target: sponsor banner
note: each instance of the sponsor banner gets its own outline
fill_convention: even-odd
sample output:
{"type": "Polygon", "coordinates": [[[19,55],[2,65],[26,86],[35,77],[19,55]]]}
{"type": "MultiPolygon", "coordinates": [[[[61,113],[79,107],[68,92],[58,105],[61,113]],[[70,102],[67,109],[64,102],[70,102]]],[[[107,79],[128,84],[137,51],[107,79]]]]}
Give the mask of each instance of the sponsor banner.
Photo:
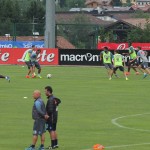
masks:
{"type": "Polygon", "coordinates": [[[61,49],[59,52],[59,64],[62,65],[100,65],[100,60],[99,62],[100,58],[99,60],[100,51],[98,50],[91,50],[75,49],[70,49],[72,50],[66,49],[61,49]]]}
{"type": "MultiPolygon", "coordinates": [[[[128,48],[128,43],[103,43],[99,42],[97,46],[97,49],[101,50],[105,47],[108,47],[110,51],[111,50],[118,50],[116,49],[120,50],[124,50],[128,48]]],[[[150,43],[132,43],[132,45],[135,49],[137,46],[140,46],[142,50],[150,50],[150,43]]]]}
{"type": "Polygon", "coordinates": [[[150,50],[150,43],[134,43],[131,45],[135,48],[138,48],[136,47],[140,46],[142,50],[150,50]]]}
{"type": "Polygon", "coordinates": [[[35,45],[35,47],[40,48],[44,48],[44,41],[0,41],[0,48],[29,48],[33,45],[35,45]]]}
{"type": "Polygon", "coordinates": [[[99,50],[103,50],[104,47],[108,47],[109,50],[124,50],[128,48],[128,43],[103,43],[99,42],[97,47],[99,50]]]}
{"type": "MultiPolygon", "coordinates": [[[[66,49],[63,49],[59,50],[59,65],[84,65],[99,66],[103,66],[103,62],[100,62],[100,54],[102,50],[89,50],[77,49],[67,50],[69,49],[64,50],[66,49]]],[[[124,59],[127,67],[128,63],[128,62],[130,58],[129,56],[124,56],[124,59]]],[[[120,54],[124,53],[128,53],[128,50],[122,50],[121,49],[120,54]]],[[[147,56],[150,63],[150,51],[146,51],[148,52],[148,56],[147,56]]],[[[112,52],[113,55],[114,53],[114,51],[110,51],[112,52]]],[[[142,62],[141,59],[140,62],[142,62]]]]}
{"type": "MultiPolygon", "coordinates": [[[[2,48],[4,49],[0,49],[0,64],[24,64],[24,59],[26,52],[29,49],[19,48],[2,48]]],[[[58,65],[58,49],[53,49],[43,48],[42,47],[41,52],[38,56],[38,60],[41,65],[58,65]]]]}

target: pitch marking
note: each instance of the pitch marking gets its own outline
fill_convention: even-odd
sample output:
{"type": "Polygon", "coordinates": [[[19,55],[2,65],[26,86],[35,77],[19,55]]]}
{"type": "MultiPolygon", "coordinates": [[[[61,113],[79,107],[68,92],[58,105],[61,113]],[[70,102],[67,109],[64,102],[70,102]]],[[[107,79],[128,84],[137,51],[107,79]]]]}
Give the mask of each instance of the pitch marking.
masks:
{"type": "Polygon", "coordinates": [[[127,129],[139,131],[150,132],[150,130],[146,130],[142,129],[133,128],[122,125],[118,123],[117,124],[117,120],[129,117],[134,117],[139,116],[146,115],[150,114],[150,113],[142,113],[144,114],[139,114],[131,115],[123,116],[116,118],[115,118],[111,120],[112,124],[116,125],[118,127],[127,129]]]}
{"type": "MultiPolygon", "coordinates": [[[[129,117],[133,117],[145,115],[149,115],[150,113],[145,113],[141,114],[137,114],[133,115],[121,116],[122,117],[115,118],[111,120],[112,124],[116,125],[118,127],[127,129],[139,131],[150,132],[150,130],[146,130],[142,129],[132,128],[124,126],[118,123],[117,124],[117,120],[129,117]]],[[[104,148],[109,149],[115,148],[128,147],[139,146],[146,145],[150,145],[150,143],[141,143],[139,144],[129,144],[125,145],[111,146],[107,146],[104,148]]],[[[87,150],[92,150],[92,148],[90,149],[84,149],[87,150]]]]}

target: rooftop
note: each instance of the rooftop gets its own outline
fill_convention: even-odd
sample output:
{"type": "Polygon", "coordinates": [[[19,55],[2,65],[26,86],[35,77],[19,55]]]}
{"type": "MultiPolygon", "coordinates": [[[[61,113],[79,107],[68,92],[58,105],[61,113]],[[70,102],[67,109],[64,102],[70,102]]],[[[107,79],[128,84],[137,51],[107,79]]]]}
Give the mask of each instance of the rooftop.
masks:
{"type": "Polygon", "coordinates": [[[143,29],[145,28],[145,25],[146,23],[150,23],[150,20],[148,20],[141,18],[131,18],[127,19],[124,19],[122,20],[132,25],[137,26],[143,29]]]}

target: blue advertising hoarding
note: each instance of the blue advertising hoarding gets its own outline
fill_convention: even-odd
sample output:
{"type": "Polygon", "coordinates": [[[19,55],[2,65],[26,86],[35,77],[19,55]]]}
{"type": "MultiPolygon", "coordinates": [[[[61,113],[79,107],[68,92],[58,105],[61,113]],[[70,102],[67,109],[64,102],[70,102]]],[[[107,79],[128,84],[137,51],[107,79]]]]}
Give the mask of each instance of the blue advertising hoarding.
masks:
{"type": "Polygon", "coordinates": [[[0,48],[31,48],[33,44],[34,46],[35,44],[35,47],[39,48],[43,48],[44,46],[44,41],[0,41],[0,48]]]}

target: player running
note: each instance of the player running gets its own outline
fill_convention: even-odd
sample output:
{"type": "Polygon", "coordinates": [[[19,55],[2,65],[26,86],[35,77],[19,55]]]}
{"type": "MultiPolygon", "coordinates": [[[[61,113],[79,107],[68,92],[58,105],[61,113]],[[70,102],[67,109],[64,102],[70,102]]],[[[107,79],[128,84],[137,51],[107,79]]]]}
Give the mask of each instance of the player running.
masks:
{"type": "Polygon", "coordinates": [[[115,53],[113,60],[114,66],[114,72],[115,70],[116,72],[119,67],[119,70],[123,72],[125,79],[128,80],[128,79],[124,70],[123,63],[125,64],[123,56],[120,54],[119,55],[119,50],[116,50],[115,53]]]}
{"type": "Polygon", "coordinates": [[[148,76],[149,73],[150,75],[150,71],[148,67],[148,62],[149,62],[147,57],[147,53],[145,51],[141,50],[141,47],[137,47],[137,52],[138,50],[137,57],[137,58],[141,58],[142,59],[142,63],[137,67],[141,68],[144,73],[143,78],[143,79],[148,76]]]}
{"type": "Polygon", "coordinates": [[[28,72],[26,76],[26,78],[30,78],[30,74],[32,74],[33,70],[31,63],[31,55],[32,53],[35,49],[35,45],[33,45],[31,49],[28,49],[25,55],[25,56],[24,60],[28,68],[28,72]]]}
{"type": "Polygon", "coordinates": [[[126,72],[126,75],[130,75],[130,69],[132,68],[136,73],[136,75],[139,75],[140,74],[136,69],[138,65],[138,61],[137,58],[136,60],[137,56],[136,52],[133,46],[132,45],[131,47],[132,43],[129,43],[129,49],[128,47],[129,52],[127,53],[123,53],[123,54],[131,56],[130,57],[130,59],[128,63],[128,72],[126,72]]]}
{"type": "Polygon", "coordinates": [[[38,55],[42,52],[41,51],[39,48],[36,52],[32,52],[31,57],[31,62],[32,70],[33,74],[32,72],[32,78],[36,77],[35,70],[36,67],[38,70],[38,77],[41,78],[42,78],[40,74],[41,72],[41,67],[37,60],[38,55]]]}
{"type": "Polygon", "coordinates": [[[109,80],[113,79],[112,78],[113,72],[117,78],[118,77],[113,70],[113,64],[112,63],[113,55],[110,51],[109,52],[107,47],[104,47],[104,49],[100,54],[100,61],[104,60],[103,61],[103,63],[106,69],[107,69],[108,77],[109,75],[109,80]]]}

